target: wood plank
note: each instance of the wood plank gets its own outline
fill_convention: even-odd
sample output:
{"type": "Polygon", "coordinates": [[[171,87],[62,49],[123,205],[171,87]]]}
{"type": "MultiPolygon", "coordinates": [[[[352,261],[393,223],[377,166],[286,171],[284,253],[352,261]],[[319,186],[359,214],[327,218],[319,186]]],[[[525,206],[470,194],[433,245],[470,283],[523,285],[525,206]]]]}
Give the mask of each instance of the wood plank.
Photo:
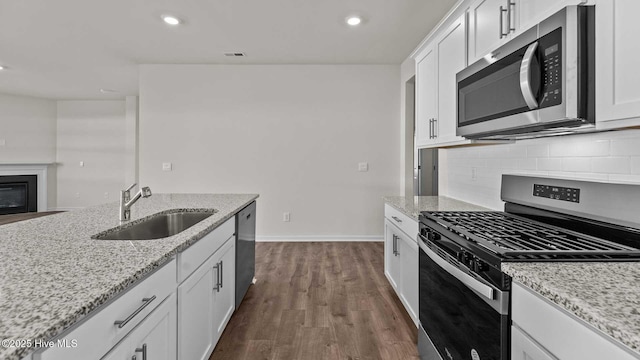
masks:
{"type": "Polygon", "coordinates": [[[210,359],[284,359],[417,359],[417,330],[384,275],[383,243],[334,242],[318,243],[308,242],[304,243],[256,243],[256,272],[257,284],[251,286],[242,304],[232,317],[210,359]]]}

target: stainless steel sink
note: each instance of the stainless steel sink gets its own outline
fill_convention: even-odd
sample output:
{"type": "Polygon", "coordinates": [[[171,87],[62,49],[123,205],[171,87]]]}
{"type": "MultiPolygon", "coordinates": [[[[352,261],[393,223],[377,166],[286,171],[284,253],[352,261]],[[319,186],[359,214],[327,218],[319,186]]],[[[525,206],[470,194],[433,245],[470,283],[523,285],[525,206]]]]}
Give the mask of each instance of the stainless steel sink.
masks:
{"type": "Polygon", "coordinates": [[[201,221],[213,215],[216,211],[207,209],[199,211],[179,211],[156,214],[130,226],[126,226],[120,229],[112,229],[92,236],[93,239],[102,240],[147,240],[165,238],[179,233],[191,227],[201,221]]]}

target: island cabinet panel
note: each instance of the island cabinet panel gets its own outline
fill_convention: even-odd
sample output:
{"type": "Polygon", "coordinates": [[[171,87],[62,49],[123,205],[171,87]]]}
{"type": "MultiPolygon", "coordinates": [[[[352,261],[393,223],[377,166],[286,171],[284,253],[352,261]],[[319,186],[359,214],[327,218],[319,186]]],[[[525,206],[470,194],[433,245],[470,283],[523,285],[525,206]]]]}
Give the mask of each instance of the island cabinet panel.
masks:
{"type": "Polygon", "coordinates": [[[178,254],[178,272],[177,276],[179,284],[183,281],[201,265],[218,249],[222,246],[229,237],[233,236],[235,229],[235,215],[229,219],[189,247],[184,251],[178,254]]]}
{"type": "Polygon", "coordinates": [[[176,350],[176,297],[174,292],[121,342],[110,351],[102,360],[176,360],[177,353],[176,350]]]}
{"type": "Polygon", "coordinates": [[[512,347],[512,360],[545,360],[550,359],[573,360],[600,360],[605,359],[628,360],[635,360],[640,359],[640,354],[634,351],[555,304],[544,298],[531,289],[515,281],[512,288],[512,334],[516,340],[512,347]]]}
{"type": "Polygon", "coordinates": [[[121,340],[169,296],[175,291],[176,285],[175,277],[176,271],[176,263],[175,258],[114,300],[104,305],[102,309],[97,310],[93,316],[73,327],[67,332],[53,341],[53,345],[45,347],[35,352],[33,356],[35,360],[99,359],[121,340]]]}
{"type": "Polygon", "coordinates": [[[235,309],[235,237],[231,236],[221,247],[178,287],[178,359],[185,360],[199,360],[208,359],[235,309]]]}

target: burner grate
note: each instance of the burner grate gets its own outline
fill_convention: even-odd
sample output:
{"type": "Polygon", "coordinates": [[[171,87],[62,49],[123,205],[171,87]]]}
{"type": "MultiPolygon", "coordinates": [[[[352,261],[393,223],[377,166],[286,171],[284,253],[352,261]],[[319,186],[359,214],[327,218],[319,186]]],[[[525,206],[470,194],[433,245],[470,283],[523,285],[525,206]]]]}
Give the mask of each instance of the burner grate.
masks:
{"type": "Polygon", "coordinates": [[[451,231],[460,235],[506,258],[522,259],[535,258],[554,260],[561,255],[565,258],[569,257],[574,260],[588,259],[594,256],[607,257],[617,257],[631,254],[640,256],[640,250],[600,238],[542,223],[503,212],[424,212],[425,216],[451,231]]]}

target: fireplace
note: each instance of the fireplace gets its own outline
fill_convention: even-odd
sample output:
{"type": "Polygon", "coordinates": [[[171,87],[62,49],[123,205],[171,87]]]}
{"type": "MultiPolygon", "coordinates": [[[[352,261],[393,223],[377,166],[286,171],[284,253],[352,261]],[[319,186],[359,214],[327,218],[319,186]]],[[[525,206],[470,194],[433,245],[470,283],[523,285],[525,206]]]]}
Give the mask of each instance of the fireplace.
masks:
{"type": "Polygon", "coordinates": [[[38,204],[37,197],[37,175],[9,175],[7,176],[0,176],[0,215],[21,213],[32,212],[36,212],[38,204]]]}

